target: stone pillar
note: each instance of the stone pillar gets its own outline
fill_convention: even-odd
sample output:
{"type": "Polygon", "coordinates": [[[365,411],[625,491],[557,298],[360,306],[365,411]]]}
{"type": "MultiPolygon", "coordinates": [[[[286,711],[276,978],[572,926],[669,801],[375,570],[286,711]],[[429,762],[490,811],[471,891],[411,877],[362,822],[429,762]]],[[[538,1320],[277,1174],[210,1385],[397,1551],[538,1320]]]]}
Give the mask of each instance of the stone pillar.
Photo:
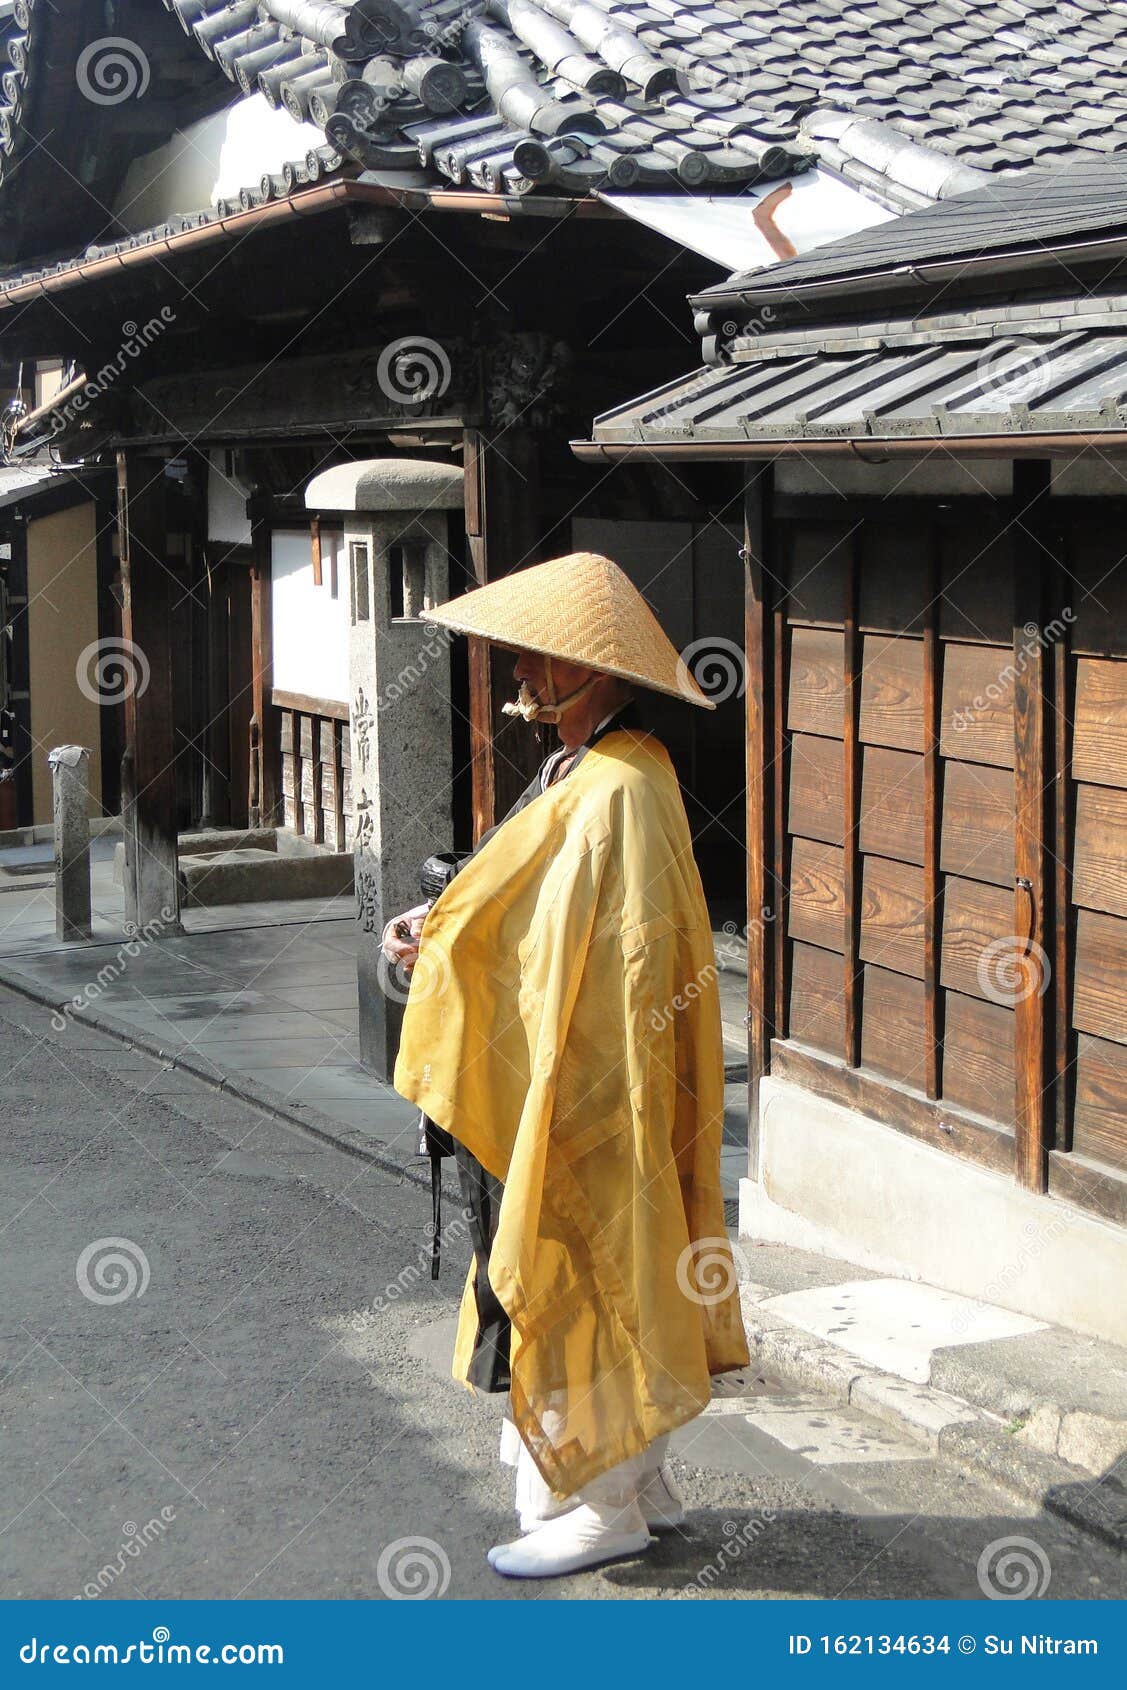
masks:
{"type": "Polygon", "coordinates": [[[131,452],[118,454],[118,517],[123,594],[122,689],[126,746],[122,764],[122,818],[125,853],[126,916],[139,930],[153,923],[162,935],[179,931],[179,908],[174,725],[173,721],[171,573],[164,560],[165,534],[164,460],[131,452]]]}
{"type": "Polygon", "coordinates": [[[463,473],[453,466],[399,458],[341,465],[316,477],[305,492],[310,511],[343,516],[350,595],[350,754],[358,944],[359,1037],[362,1061],[381,1079],[391,1080],[409,981],[387,965],[379,947],[385,921],[420,902],[419,871],[428,854],[452,847],[452,715],[449,631],[427,622],[427,609],[451,597],[447,511],[463,505],[463,473]]]}
{"type": "Polygon", "coordinates": [[[88,940],[92,937],[91,910],[89,801],[89,748],[71,745],[54,748],[47,757],[52,772],[56,900],[56,937],[62,941],[88,940]]]}

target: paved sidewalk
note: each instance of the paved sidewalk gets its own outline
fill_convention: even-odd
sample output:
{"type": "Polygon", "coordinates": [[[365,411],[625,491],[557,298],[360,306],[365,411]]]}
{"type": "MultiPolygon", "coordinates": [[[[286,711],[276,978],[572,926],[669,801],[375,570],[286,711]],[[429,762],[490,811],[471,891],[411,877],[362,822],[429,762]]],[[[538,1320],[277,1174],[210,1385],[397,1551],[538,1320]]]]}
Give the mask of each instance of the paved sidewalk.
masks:
{"type": "MultiPolygon", "coordinates": [[[[360,1065],[358,1040],[353,896],[228,906],[184,911],[182,931],[127,949],[123,889],[112,882],[113,838],[93,843],[93,944],[64,944],[55,939],[51,846],[0,849],[0,977],[68,1018],[98,1026],[263,1107],[272,1108],[358,1152],[413,1157],[417,1111],[360,1065]]],[[[747,1054],[742,1018],[746,994],[746,967],[740,974],[738,946],[722,931],[716,936],[726,964],[720,975],[730,1082],[722,1164],[725,1198],[733,1201],[746,1168],[746,1084],[738,1076],[747,1054]]]]}
{"type": "Polygon", "coordinates": [[[805,1251],[742,1239],[736,1247],[744,1321],[754,1360],[794,1388],[812,1390],[885,1426],[890,1434],[983,1475],[1121,1549],[1127,1548],[1127,1350],[918,1282],[890,1278],[805,1251]]]}

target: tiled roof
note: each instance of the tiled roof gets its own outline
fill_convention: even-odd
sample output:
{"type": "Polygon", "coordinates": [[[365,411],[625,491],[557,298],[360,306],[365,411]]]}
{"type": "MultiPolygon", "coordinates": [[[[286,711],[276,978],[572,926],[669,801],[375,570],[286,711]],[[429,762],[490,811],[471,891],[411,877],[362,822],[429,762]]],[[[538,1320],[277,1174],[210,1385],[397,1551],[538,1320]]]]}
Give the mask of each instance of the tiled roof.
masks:
{"type": "Polygon", "coordinates": [[[564,197],[606,189],[699,188],[722,193],[795,173],[817,158],[895,210],[910,209],[1039,162],[1076,165],[1127,148],[1127,0],[694,0],[290,0],[114,0],[114,34],[136,42],[151,80],[140,125],[124,122],[116,100],[75,102],[76,68],[87,46],[107,34],[105,0],[17,0],[0,33],[11,66],[0,79],[0,262],[26,261],[89,242],[101,253],[160,239],[239,207],[185,207],[185,217],[126,240],[107,209],[127,158],[160,144],[175,128],[252,90],[324,130],[325,146],[244,187],[237,203],[247,210],[339,169],[387,183],[564,197]]]}
{"type": "Polygon", "coordinates": [[[700,369],[595,419],[593,442],[608,449],[643,446],[660,456],[663,447],[703,450],[762,445],[766,453],[785,442],[824,447],[835,441],[949,440],[987,435],[1127,433],[1127,298],[1121,295],[1058,303],[1055,316],[1047,303],[885,323],[762,337],[756,349],[728,366],[700,369]]]}
{"type": "MultiPolygon", "coordinates": [[[[1067,169],[1038,169],[990,182],[986,186],[856,233],[815,251],[756,272],[734,275],[726,282],[705,290],[694,303],[709,310],[739,296],[751,305],[781,296],[795,302],[815,289],[830,289],[837,304],[865,285],[886,286],[891,274],[917,271],[923,286],[928,265],[941,264],[948,268],[1016,252],[1048,253],[1081,240],[1127,233],[1127,155],[1073,164],[1067,169]]],[[[808,314],[811,307],[803,297],[801,308],[808,314]]]]}
{"type": "Polygon", "coordinates": [[[868,179],[853,155],[848,126],[819,130],[819,112],[864,119],[967,167],[992,173],[1069,156],[1096,157],[1127,147],[1127,0],[649,0],[358,0],[349,8],[316,0],[164,0],[229,78],[322,125],[331,144],[367,167],[392,170],[422,162],[449,181],[520,194],[542,184],[577,193],[597,186],[734,184],[790,173],[798,157],[818,147],[845,173],[868,179]]]}

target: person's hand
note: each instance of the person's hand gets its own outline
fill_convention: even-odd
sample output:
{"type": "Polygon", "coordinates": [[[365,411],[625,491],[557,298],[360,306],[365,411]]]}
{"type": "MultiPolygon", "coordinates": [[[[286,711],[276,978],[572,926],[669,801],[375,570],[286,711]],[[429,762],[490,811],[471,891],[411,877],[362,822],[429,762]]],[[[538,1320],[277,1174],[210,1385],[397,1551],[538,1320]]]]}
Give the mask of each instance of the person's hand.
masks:
{"type": "Polygon", "coordinates": [[[418,958],[419,950],[418,939],[430,905],[424,903],[394,918],[385,925],[381,943],[382,952],[389,961],[401,967],[409,976],[418,958]],[[406,929],[411,937],[402,937],[402,929],[406,929]]]}

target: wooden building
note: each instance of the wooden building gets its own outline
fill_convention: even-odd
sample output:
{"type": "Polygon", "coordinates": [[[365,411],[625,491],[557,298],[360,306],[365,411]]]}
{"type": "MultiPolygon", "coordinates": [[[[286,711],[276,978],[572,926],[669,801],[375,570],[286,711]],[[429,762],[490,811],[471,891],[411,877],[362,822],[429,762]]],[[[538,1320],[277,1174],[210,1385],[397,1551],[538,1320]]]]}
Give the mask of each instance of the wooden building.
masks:
{"type": "Polygon", "coordinates": [[[749,991],[753,1140],[742,1222],[749,1234],[809,1242],[1122,1339],[1127,1206],[1127,305],[1122,207],[1127,166],[1113,158],[1087,168],[1039,172],[955,199],[761,273],[738,276],[694,299],[711,365],[598,419],[584,460],[741,464],[746,488],[749,991]]]}
{"type": "MultiPolygon", "coordinates": [[[[1064,520],[1077,556],[1112,561],[1115,508],[1097,474],[1114,420],[1065,472],[1052,444],[1027,452],[1021,394],[959,433],[948,391],[915,372],[984,363],[986,394],[1009,393],[1009,337],[1046,343],[1054,390],[1092,343],[1094,384],[1111,353],[1065,279],[1014,266],[968,210],[1056,164],[1062,195],[1035,181],[1021,210],[1050,208],[1040,245],[1067,238],[1102,275],[1068,209],[1090,201],[1089,169],[1127,144],[1127,99],[1116,32],[1127,28],[1127,5],[957,0],[926,12],[909,0],[536,0],[357,0],[349,7],[295,0],[121,0],[113,64],[98,0],[17,0],[0,24],[12,68],[0,82],[0,330],[4,356],[74,364],[76,380],[23,419],[10,449],[113,470],[123,636],[143,651],[152,679],[121,706],[130,823],[155,909],[175,898],[177,830],[201,822],[281,824],[372,866],[372,791],[358,780],[360,748],[386,702],[351,684],[344,643],[427,637],[409,546],[352,535],[360,505],[309,510],[306,491],[330,471],[406,459],[462,476],[459,506],[445,509],[449,593],[570,548],[604,549],[627,568],[708,685],[707,641],[739,656],[749,550],[748,677],[709,718],[656,700],[653,719],[675,756],[715,914],[748,921],[753,1147],[744,1218],[754,1230],[848,1243],[890,1263],[918,1236],[920,1272],[980,1291],[1018,1248],[1004,1225],[999,1258],[943,1267],[938,1239],[959,1205],[869,1204],[865,1173],[896,1158],[841,1155],[823,1107],[1042,1204],[1045,1190],[1122,1215],[1113,1152],[1122,1130],[1115,1006],[1103,989],[1117,966],[1115,834],[1110,716],[1061,743],[1052,688],[1097,701],[1119,672],[1095,581],[1075,621],[1017,665],[1013,630],[1063,617],[1058,555],[1036,510],[1064,520]],[[979,984],[979,954],[1016,935],[1021,954],[999,953],[1013,1004],[979,984]],[[1040,950],[1053,970],[1044,994],[1022,988],[1040,950]],[[697,351],[687,295],[710,363],[682,380],[697,351]],[[836,268],[853,232],[861,270],[836,268]],[[1048,778],[1057,808],[1033,802],[1048,778]]],[[[448,843],[467,844],[505,808],[544,751],[538,733],[499,715],[510,673],[479,645],[453,647],[440,728],[411,681],[394,716],[408,758],[413,721],[449,746],[448,843]]],[[[417,867],[406,845],[376,841],[385,886],[410,887],[417,867]]]]}

